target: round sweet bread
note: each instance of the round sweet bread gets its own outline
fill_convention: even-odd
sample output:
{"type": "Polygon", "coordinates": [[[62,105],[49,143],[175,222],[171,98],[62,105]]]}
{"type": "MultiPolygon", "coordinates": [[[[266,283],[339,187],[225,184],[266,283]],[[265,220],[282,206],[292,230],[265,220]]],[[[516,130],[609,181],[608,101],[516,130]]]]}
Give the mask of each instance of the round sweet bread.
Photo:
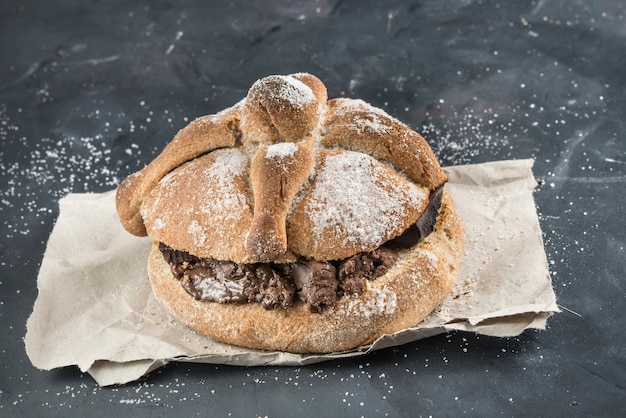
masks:
{"type": "Polygon", "coordinates": [[[131,234],[153,236],[155,243],[149,259],[149,274],[154,293],[167,312],[200,333],[218,341],[259,349],[307,353],[341,352],[366,344],[383,334],[395,332],[416,325],[445,299],[452,289],[463,254],[464,230],[453,200],[443,187],[447,179],[426,141],[406,125],[361,100],[341,99],[328,100],[325,85],[313,75],[301,73],[287,76],[269,76],[256,82],[242,101],[218,114],[200,117],[181,130],[152,163],[123,181],[118,189],[116,202],[121,223],[131,234]]]}
{"type": "Polygon", "coordinates": [[[299,302],[286,309],[265,309],[258,303],[237,304],[208,302],[195,299],[186,292],[174,276],[155,243],[149,258],[149,275],[155,296],[168,313],[192,329],[217,341],[258,349],[303,353],[325,353],[345,351],[370,343],[379,336],[396,332],[416,325],[440,304],[453,288],[463,249],[463,228],[455,206],[448,193],[444,191],[434,231],[417,245],[402,252],[394,266],[384,275],[371,282],[367,291],[358,296],[345,296],[320,313],[311,313],[304,303],[299,302]]]}

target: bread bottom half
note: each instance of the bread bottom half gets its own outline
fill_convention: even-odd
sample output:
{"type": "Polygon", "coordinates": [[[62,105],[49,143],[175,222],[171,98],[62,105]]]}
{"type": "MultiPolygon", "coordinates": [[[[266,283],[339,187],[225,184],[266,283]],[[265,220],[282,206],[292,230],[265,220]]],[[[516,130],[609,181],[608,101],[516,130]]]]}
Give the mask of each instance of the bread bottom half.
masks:
{"type": "Polygon", "coordinates": [[[465,238],[463,226],[456,207],[450,195],[444,190],[434,231],[414,247],[400,251],[398,260],[386,274],[370,282],[367,290],[360,295],[340,297],[333,306],[324,308],[323,313],[311,313],[303,303],[297,302],[291,308],[267,310],[258,303],[226,304],[196,300],[185,291],[177,279],[172,275],[169,265],[164,259],[155,241],[149,257],[148,269],[151,285],[156,298],[169,315],[201,334],[216,341],[256,349],[297,353],[329,353],[347,351],[367,344],[384,334],[390,334],[416,325],[435,309],[450,293],[455,284],[457,273],[463,257],[465,238]]]}

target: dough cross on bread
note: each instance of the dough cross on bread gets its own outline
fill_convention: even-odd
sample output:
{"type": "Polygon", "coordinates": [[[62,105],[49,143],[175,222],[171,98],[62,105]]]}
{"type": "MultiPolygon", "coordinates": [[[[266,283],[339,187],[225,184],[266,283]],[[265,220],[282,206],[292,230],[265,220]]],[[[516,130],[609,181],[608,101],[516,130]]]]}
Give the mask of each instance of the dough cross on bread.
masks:
{"type": "Polygon", "coordinates": [[[429,194],[443,184],[447,179],[429,146],[421,136],[399,121],[360,100],[346,99],[327,100],[326,86],[317,78],[305,72],[286,76],[268,76],[254,83],[244,100],[218,114],[200,117],[181,130],[157,158],[142,170],[124,180],[118,189],[117,204],[121,222],[128,231],[139,236],[148,234],[160,241],[197,255],[240,262],[262,262],[294,259],[300,256],[321,259],[369,251],[400,234],[419,217],[427,204],[429,194]],[[181,170],[194,170],[198,196],[181,195],[175,183],[183,177],[175,174],[181,170]],[[217,166],[230,158],[235,160],[239,171],[232,169],[220,180],[211,174],[217,166]],[[338,215],[353,219],[333,219],[314,212],[320,204],[338,215]],[[194,244],[185,244],[175,236],[182,231],[195,234],[194,244]],[[362,220],[349,205],[361,206],[362,220]],[[376,226],[377,242],[368,240],[376,226]],[[333,167],[342,160],[345,173],[333,167]],[[181,213],[185,215],[165,217],[170,205],[170,214],[181,213]],[[169,202],[164,207],[162,195],[167,195],[169,202]],[[332,178],[322,185],[323,176],[332,178]],[[236,216],[228,216],[232,210],[238,211],[236,216]],[[226,188],[223,181],[229,181],[233,184],[226,188]],[[232,149],[235,153],[227,154],[225,149],[232,149]]]}

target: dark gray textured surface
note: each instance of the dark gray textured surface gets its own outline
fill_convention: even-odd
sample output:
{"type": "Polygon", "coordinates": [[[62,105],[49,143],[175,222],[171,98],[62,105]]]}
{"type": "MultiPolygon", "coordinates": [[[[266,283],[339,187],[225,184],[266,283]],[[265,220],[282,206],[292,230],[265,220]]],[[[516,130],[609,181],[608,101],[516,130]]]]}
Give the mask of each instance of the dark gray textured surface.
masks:
{"type": "Polygon", "coordinates": [[[230,416],[527,416],[619,416],[626,413],[624,327],[626,208],[626,5],[621,1],[460,1],[382,2],[370,1],[144,1],[42,1],[0,2],[0,330],[0,415],[32,416],[191,415],[230,416]],[[114,188],[121,178],[147,163],[180,128],[197,116],[218,111],[240,100],[254,80],[269,74],[284,74],[308,70],[325,81],[331,97],[343,95],[367,100],[424,133],[444,165],[534,157],[536,177],[543,179],[535,194],[558,302],[565,310],[551,319],[547,331],[529,331],[516,338],[500,339],[457,333],[439,336],[359,358],[304,367],[247,368],[205,365],[171,364],[136,383],[114,388],[98,388],[90,377],[73,368],[44,372],[32,368],[23,349],[24,326],[37,294],[36,277],[46,241],[58,212],[57,199],[70,192],[100,192],[114,188]]]}

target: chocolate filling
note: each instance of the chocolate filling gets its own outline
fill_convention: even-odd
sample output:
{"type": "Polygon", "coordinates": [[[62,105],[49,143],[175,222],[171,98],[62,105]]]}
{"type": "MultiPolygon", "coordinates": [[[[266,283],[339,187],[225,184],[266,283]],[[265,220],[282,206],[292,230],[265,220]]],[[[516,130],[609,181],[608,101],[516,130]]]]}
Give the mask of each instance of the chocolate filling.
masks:
{"type": "Polygon", "coordinates": [[[344,295],[360,294],[366,289],[368,280],[373,280],[385,274],[397,261],[399,248],[411,248],[432,232],[436,223],[436,216],[441,204],[442,186],[431,194],[428,206],[419,219],[402,234],[370,252],[360,253],[342,260],[332,261],[318,261],[303,258],[291,263],[264,263],[240,264],[229,261],[221,261],[209,258],[198,258],[186,252],[175,250],[162,243],[159,247],[173,274],[180,282],[183,288],[196,299],[221,303],[260,303],[266,309],[284,308],[292,305],[296,300],[300,300],[307,305],[310,311],[318,313],[344,295]]]}

